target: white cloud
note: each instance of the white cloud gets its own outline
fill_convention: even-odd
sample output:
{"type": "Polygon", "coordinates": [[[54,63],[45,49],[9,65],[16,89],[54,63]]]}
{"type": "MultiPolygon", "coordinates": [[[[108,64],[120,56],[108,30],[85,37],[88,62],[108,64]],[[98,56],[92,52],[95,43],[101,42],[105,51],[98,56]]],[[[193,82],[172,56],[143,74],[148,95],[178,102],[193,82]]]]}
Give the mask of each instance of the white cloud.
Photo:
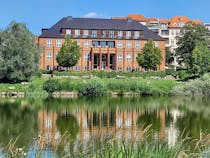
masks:
{"type": "Polygon", "coordinates": [[[85,18],[96,18],[103,17],[103,15],[102,14],[98,14],[94,12],[90,12],[82,16],[85,18]]]}

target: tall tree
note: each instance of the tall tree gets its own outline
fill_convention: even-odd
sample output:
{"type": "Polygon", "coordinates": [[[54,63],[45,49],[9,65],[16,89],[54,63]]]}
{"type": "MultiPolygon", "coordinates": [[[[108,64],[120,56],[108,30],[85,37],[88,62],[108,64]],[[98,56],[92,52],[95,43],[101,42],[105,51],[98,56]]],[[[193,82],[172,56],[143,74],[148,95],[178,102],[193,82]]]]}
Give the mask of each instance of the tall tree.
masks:
{"type": "Polygon", "coordinates": [[[192,52],[192,61],[193,65],[192,63],[191,73],[198,74],[202,74],[206,72],[210,71],[210,51],[207,45],[202,43],[197,43],[193,51],[192,52]]]}
{"type": "Polygon", "coordinates": [[[161,50],[157,47],[155,46],[153,41],[152,40],[148,40],[148,41],[145,45],[142,51],[142,53],[138,54],[137,58],[136,58],[139,65],[140,66],[141,66],[146,69],[151,70],[157,70],[158,65],[162,64],[161,63],[162,58],[161,54],[161,50]]]}
{"type": "Polygon", "coordinates": [[[38,64],[39,60],[40,50],[38,46],[35,42],[35,37],[27,28],[25,24],[20,23],[12,22],[7,28],[0,33],[0,80],[7,82],[17,82],[25,80],[28,80],[38,68],[38,64]]]}
{"type": "Polygon", "coordinates": [[[71,40],[69,35],[68,34],[65,38],[65,42],[62,46],[56,57],[56,59],[60,66],[66,67],[66,68],[70,67],[75,66],[80,58],[80,51],[79,46],[78,46],[76,41],[73,41],[71,40]]]}
{"type": "Polygon", "coordinates": [[[178,43],[177,41],[178,47],[176,50],[176,54],[178,63],[183,65],[190,71],[192,71],[193,63],[193,61],[192,54],[195,47],[198,42],[200,43],[204,43],[204,44],[208,42],[206,38],[208,31],[204,26],[192,23],[187,23],[181,30],[181,36],[177,37],[178,43]]]}

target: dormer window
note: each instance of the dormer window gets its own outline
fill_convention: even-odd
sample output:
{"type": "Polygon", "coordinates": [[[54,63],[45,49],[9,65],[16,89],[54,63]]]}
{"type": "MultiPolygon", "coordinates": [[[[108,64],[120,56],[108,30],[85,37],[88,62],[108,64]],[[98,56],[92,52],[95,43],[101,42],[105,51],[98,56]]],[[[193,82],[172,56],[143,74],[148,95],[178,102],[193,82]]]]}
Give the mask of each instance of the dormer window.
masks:
{"type": "Polygon", "coordinates": [[[80,30],[78,29],[75,30],[75,35],[78,36],[80,35],[80,30]]]}
{"type": "Polygon", "coordinates": [[[104,30],[102,30],[102,37],[105,38],[106,36],[106,31],[104,30]]]}
{"type": "Polygon", "coordinates": [[[126,36],[127,38],[131,37],[131,31],[126,31],[126,36]]]}
{"type": "Polygon", "coordinates": [[[114,38],[114,31],[109,31],[109,34],[110,38],[114,38]]]}
{"type": "Polygon", "coordinates": [[[83,30],[83,34],[84,36],[88,36],[89,34],[89,30],[83,30]]]}
{"type": "Polygon", "coordinates": [[[134,37],[138,38],[139,36],[139,31],[135,31],[134,36],[134,37]]]}
{"type": "Polygon", "coordinates": [[[66,29],[66,33],[67,35],[71,35],[71,29],[66,29]]]}
{"type": "Polygon", "coordinates": [[[121,37],[123,36],[123,31],[118,31],[118,36],[121,37]]]}
{"type": "Polygon", "coordinates": [[[92,32],[92,37],[95,38],[97,37],[97,32],[98,31],[94,30],[92,32]]]}

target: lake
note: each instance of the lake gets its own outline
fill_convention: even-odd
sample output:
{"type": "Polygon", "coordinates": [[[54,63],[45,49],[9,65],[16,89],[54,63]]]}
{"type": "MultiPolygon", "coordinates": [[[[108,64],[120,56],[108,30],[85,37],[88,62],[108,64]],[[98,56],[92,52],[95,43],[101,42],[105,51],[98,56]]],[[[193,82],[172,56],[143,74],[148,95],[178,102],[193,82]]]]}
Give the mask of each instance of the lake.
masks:
{"type": "Polygon", "coordinates": [[[201,133],[210,134],[210,99],[202,98],[176,97],[149,97],[127,98],[109,98],[103,97],[85,98],[61,99],[47,99],[43,100],[35,99],[7,99],[1,98],[0,103],[0,157],[7,154],[3,151],[15,151],[22,152],[28,157],[36,157],[39,151],[43,157],[60,157],[67,154],[83,152],[87,150],[94,150],[103,145],[103,141],[102,137],[107,139],[111,138],[117,141],[127,141],[148,139],[146,141],[155,141],[168,144],[168,146],[173,146],[179,141],[188,136],[191,138],[199,138],[201,133]],[[149,135],[145,138],[144,133],[146,128],[149,135]]]}

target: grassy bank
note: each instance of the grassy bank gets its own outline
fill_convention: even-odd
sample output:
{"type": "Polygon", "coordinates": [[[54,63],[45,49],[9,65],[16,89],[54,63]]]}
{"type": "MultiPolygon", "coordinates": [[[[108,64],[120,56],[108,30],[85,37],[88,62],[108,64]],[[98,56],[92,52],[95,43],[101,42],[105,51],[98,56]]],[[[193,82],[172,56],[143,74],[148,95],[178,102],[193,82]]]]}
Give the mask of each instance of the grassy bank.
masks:
{"type": "Polygon", "coordinates": [[[122,94],[129,92],[133,93],[137,93],[141,95],[168,95],[172,88],[179,84],[175,80],[156,79],[146,78],[148,79],[140,78],[123,78],[119,79],[115,78],[100,78],[96,77],[86,78],[81,77],[73,78],[68,77],[66,78],[50,78],[52,77],[46,78],[42,77],[42,78],[33,77],[28,83],[10,84],[6,84],[0,83],[0,92],[23,92],[29,95],[36,95],[42,93],[45,95],[46,91],[50,93],[55,92],[68,92],[72,91],[78,93],[82,95],[108,95],[113,92],[118,94],[122,94]]]}

